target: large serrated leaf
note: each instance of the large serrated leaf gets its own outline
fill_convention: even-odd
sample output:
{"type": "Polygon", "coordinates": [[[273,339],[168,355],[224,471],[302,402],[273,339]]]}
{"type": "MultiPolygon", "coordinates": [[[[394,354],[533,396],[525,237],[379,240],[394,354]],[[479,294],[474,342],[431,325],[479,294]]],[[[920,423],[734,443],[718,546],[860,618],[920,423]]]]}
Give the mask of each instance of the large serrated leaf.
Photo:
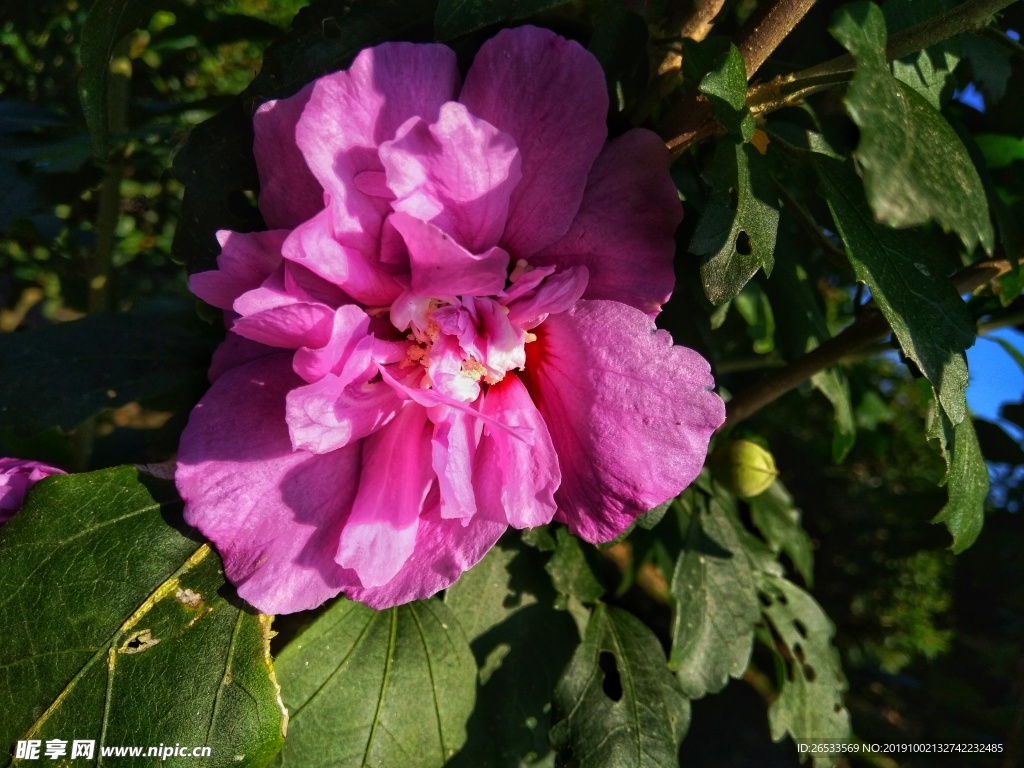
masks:
{"type": "Polygon", "coordinates": [[[752,146],[736,140],[723,139],[719,141],[710,165],[703,175],[711,190],[707,205],[702,212],[688,250],[702,258],[701,275],[706,295],[716,305],[733,299],[760,268],[769,274],[774,264],[774,251],[779,217],[778,198],[762,158],[752,146]]]}
{"type": "MultiPolygon", "coordinates": [[[[772,739],[778,742],[788,734],[797,742],[804,740],[846,742],[852,738],[849,713],[843,703],[843,693],[847,688],[838,653],[831,642],[836,628],[811,596],[787,580],[762,573],[758,578],[764,614],[777,640],[785,650],[785,655],[779,655],[778,647],[773,647],[780,669],[780,693],[769,709],[769,721],[772,739]]],[[[836,755],[814,755],[815,768],[836,765],[836,755]]]]}
{"type": "Polygon", "coordinates": [[[748,664],[753,643],[754,628],[760,616],[753,571],[729,514],[716,500],[701,496],[697,506],[700,511],[689,516],[689,529],[674,571],[671,587],[673,615],[672,646],[669,665],[676,673],[686,696],[692,699],[722,690],[731,678],[741,676],[748,664]]]}
{"type": "Polygon", "coordinates": [[[677,764],[678,750],[689,724],[690,706],[675,676],[669,671],[658,639],[645,624],[621,609],[599,604],[590,619],[585,636],[555,692],[556,723],[551,733],[552,742],[559,751],[563,764],[585,768],[666,768],[677,764]]]}
{"type": "Polygon", "coordinates": [[[210,766],[258,766],[267,764],[283,739],[283,715],[269,656],[269,618],[259,615],[233,597],[215,552],[167,523],[177,519],[180,504],[170,483],[141,482],[134,468],[122,467],[88,474],[51,477],[31,491],[26,506],[0,531],[0,621],[4,636],[0,656],[0,763],[8,759],[16,739],[95,739],[94,759],[74,763],[96,765],[104,745],[202,744],[211,747],[211,756],[194,764],[210,766]]]}
{"type": "MultiPolygon", "coordinates": [[[[924,50],[918,51],[890,64],[890,69],[894,77],[912,88],[925,97],[934,108],[940,109],[940,97],[944,91],[952,92],[953,72],[960,59],[960,44],[956,38],[948,38],[924,50]]],[[[942,0],[887,0],[882,6],[888,33],[897,33],[941,14],[945,9],[942,0]]]]}
{"type": "Polygon", "coordinates": [[[276,669],[290,717],[287,741],[275,764],[285,766],[403,766],[407,768],[440,768],[466,741],[466,722],[474,706],[476,669],[472,651],[457,620],[443,603],[436,599],[416,602],[378,612],[356,602],[340,599],[285,647],[276,659],[276,669]]]}
{"type": "Polygon", "coordinates": [[[446,768],[499,768],[534,765],[553,758],[548,737],[551,721],[551,702],[556,684],[580,640],[574,623],[567,612],[554,609],[555,593],[543,568],[544,555],[507,537],[445,593],[445,601],[469,635],[479,668],[480,688],[475,708],[467,726],[468,740],[463,749],[447,764],[446,768]]]}
{"type": "Polygon", "coordinates": [[[570,0],[439,0],[435,18],[436,33],[439,40],[447,40],[499,22],[524,19],[545,10],[567,4],[570,0]]]}
{"type": "Polygon", "coordinates": [[[822,189],[858,280],[867,283],[878,306],[892,328],[905,354],[917,364],[923,374],[936,388],[944,411],[955,424],[961,422],[967,413],[965,393],[968,377],[965,350],[975,342],[975,325],[966,306],[943,273],[943,265],[936,255],[938,250],[924,232],[892,230],[876,223],[864,201],[856,175],[849,167],[827,157],[815,154],[814,165],[818,173],[822,189]]]}
{"type": "Polygon", "coordinates": [[[970,547],[979,535],[984,523],[984,505],[989,489],[989,475],[972,421],[968,416],[955,426],[942,412],[932,409],[929,437],[937,440],[947,466],[946,484],[948,493],[948,502],[932,522],[945,524],[953,537],[952,550],[957,554],[970,547]]]}
{"type": "Polygon", "coordinates": [[[0,428],[11,428],[24,433],[34,433],[53,426],[70,429],[102,410],[176,391],[181,393],[189,408],[208,387],[206,373],[219,333],[196,317],[192,302],[165,302],[126,314],[95,313],[83,319],[20,333],[0,335],[0,356],[6,368],[4,401],[0,406],[0,428]]]}
{"type": "Polygon", "coordinates": [[[894,227],[912,227],[934,220],[946,231],[955,231],[969,250],[979,243],[990,254],[994,246],[994,233],[981,180],[964,145],[950,125],[925,97],[891,75],[885,56],[886,26],[882,12],[874,3],[860,2],[841,7],[830,26],[830,33],[853,54],[858,66],[846,97],[847,111],[860,129],[860,142],[854,154],[863,170],[868,201],[878,220],[894,227]]]}

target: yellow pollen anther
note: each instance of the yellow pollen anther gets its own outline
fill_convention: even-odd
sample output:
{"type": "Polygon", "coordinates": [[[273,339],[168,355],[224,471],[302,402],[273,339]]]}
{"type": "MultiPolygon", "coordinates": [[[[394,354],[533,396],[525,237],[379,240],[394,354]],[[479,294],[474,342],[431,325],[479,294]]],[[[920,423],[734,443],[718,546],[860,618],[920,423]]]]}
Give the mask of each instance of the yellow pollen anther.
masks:
{"type": "Polygon", "coordinates": [[[527,331],[524,335],[524,343],[530,343],[536,341],[538,337],[536,334],[527,331]]]}

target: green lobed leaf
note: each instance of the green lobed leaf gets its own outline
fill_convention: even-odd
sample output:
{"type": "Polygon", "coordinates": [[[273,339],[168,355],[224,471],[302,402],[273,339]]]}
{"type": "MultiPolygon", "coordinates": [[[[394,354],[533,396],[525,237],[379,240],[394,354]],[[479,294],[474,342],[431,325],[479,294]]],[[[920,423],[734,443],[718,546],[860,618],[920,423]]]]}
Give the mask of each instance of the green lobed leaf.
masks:
{"type": "Polygon", "coordinates": [[[24,433],[34,433],[53,426],[70,429],[102,410],[176,391],[184,391],[191,405],[208,386],[206,373],[218,333],[196,317],[192,302],[162,302],[126,314],[94,313],[82,319],[15,334],[0,334],[0,356],[7,368],[4,403],[0,404],[0,428],[11,428],[24,433]]]}
{"type": "Polygon", "coordinates": [[[212,755],[200,764],[211,766],[261,766],[271,759],[283,740],[284,719],[269,655],[270,617],[261,616],[232,596],[216,553],[168,523],[179,519],[180,503],[170,483],[140,480],[134,468],[122,467],[86,474],[51,477],[32,490],[24,508],[0,530],[0,622],[5,636],[0,651],[0,762],[5,762],[17,739],[93,739],[97,741],[93,761],[75,760],[75,765],[97,764],[103,745],[209,745],[212,755]]]}
{"type": "Polygon", "coordinates": [[[892,328],[905,354],[916,363],[927,379],[937,388],[943,409],[954,423],[962,421],[967,412],[965,391],[968,380],[967,362],[963,351],[974,343],[975,329],[970,313],[952,285],[945,277],[937,249],[924,232],[892,230],[876,223],[861,195],[857,177],[849,167],[831,159],[816,155],[814,162],[824,194],[858,280],[869,285],[874,300],[892,328]]]}
{"type": "Polygon", "coordinates": [[[556,537],[557,544],[553,554],[545,566],[557,591],[567,596],[574,597],[584,603],[594,602],[604,595],[605,590],[589,564],[580,541],[562,526],[557,530],[556,537]]]}
{"type": "Polygon", "coordinates": [[[552,743],[559,752],[561,764],[589,768],[661,768],[677,764],[678,750],[689,724],[690,707],[678,681],[667,668],[664,653],[656,636],[644,623],[622,609],[599,604],[594,610],[583,641],[574,655],[555,692],[555,725],[551,732],[552,743]]]}
{"type": "Polygon", "coordinates": [[[731,678],[741,676],[748,665],[753,642],[753,630],[760,617],[753,572],[741,541],[727,511],[714,499],[695,492],[697,498],[695,514],[691,512],[683,549],[676,563],[670,589],[673,613],[672,644],[669,666],[675,671],[686,696],[692,699],[722,690],[731,678]]]}
{"type": "MultiPolygon", "coordinates": [[[[776,656],[780,688],[779,697],[769,706],[769,722],[772,739],[778,742],[788,734],[795,741],[805,740],[846,742],[852,739],[850,716],[843,703],[843,694],[847,688],[838,653],[831,642],[836,628],[812,597],[795,585],[785,579],[762,573],[758,577],[764,615],[775,635],[770,647],[776,656]],[[786,650],[780,654],[777,643],[786,650]]],[[[815,768],[836,765],[837,757],[833,755],[815,755],[813,759],[815,768]]]]}
{"type": "Polygon", "coordinates": [[[551,705],[554,689],[580,638],[570,614],[554,608],[555,593],[542,565],[543,555],[507,536],[445,593],[445,601],[469,635],[479,669],[479,689],[476,706],[467,725],[468,737],[465,747],[446,764],[446,768],[503,768],[510,765],[528,766],[553,759],[548,734],[551,724],[551,705]]]}
{"type": "Polygon", "coordinates": [[[116,46],[125,36],[145,23],[155,11],[170,4],[141,0],[94,0],[81,33],[80,58],[82,70],[79,80],[79,94],[83,111],[91,136],[94,150],[97,155],[105,155],[107,150],[108,126],[107,84],[110,71],[109,65],[116,46]]]}
{"type": "Polygon", "coordinates": [[[755,128],[754,120],[746,106],[747,86],[747,77],[743,58],[736,46],[730,44],[728,50],[716,59],[714,68],[703,77],[698,87],[700,91],[708,97],[714,118],[727,132],[740,135],[744,141],[749,141],[755,128]]]}
{"type": "Polygon", "coordinates": [[[284,701],[290,713],[287,739],[274,765],[297,766],[403,766],[407,768],[440,768],[466,741],[466,722],[474,708],[476,668],[472,652],[458,621],[444,603],[435,599],[415,602],[378,612],[356,602],[340,599],[280,651],[275,663],[284,701]]]}
{"type": "Polygon", "coordinates": [[[568,0],[438,0],[435,20],[437,38],[442,41],[451,39],[496,23],[525,19],[544,10],[567,4],[568,0]]]}
{"type": "Polygon", "coordinates": [[[774,250],[779,217],[778,198],[762,158],[752,145],[729,139],[718,141],[711,163],[703,176],[711,190],[706,207],[701,214],[689,246],[691,253],[702,257],[701,276],[706,295],[716,305],[733,299],[760,268],[770,275],[774,262],[774,250]]]}
{"type": "MultiPolygon", "coordinates": [[[[956,38],[947,38],[932,46],[895,61],[889,65],[893,76],[919,93],[936,109],[940,108],[940,96],[945,91],[952,92],[953,72],[960,60],[960,44],[956,38]]],[[[945,9],[942,0],[887,0],[881,7],[889,34],[894,34],[926,21],[943,13],[945,9]]]]}
{"type": "Polygon", "coordinates": [[[867,198],[877,220],[893,227],[911,227],[934,220],[946,231],[955,231],[969,250],[979,243],[990,254],[994,246],[994,235],[982,182],[961,140],[943,116],[914,89],[891,76],[885,57],[886,25],[881,10],[873,3],[859,2],[841,7],[830,26],[830,33],[853,54],[858,66],[846,98],[847,111],[860,129],[860,141],[854,155],[863,171],[867,198]]]}
{"type": "Polygon", "coordinates": [[[948,502],[934,519],[933,523],[944,523],[953,537],[952,551],[958,554],[971,546],[979,535],[984,523],[984,505],[989,489],[989,475],[971,418],[967,417],[955,425],[940,411],[933,409],[928,437],[938,440],[941,452],[947,464],[947,475],[945,481],[948,492],[948,502]]]}
{"type": "Polygon", "coordinates": [[[813,551],[810,537],[801,525],[801,512],[796,507],[792,497],[778,480],[773,486],[763,493],[749,500],[751,520],[776,554],[781,551],[789,557],[797,572],[808,587],[813,587],[813,551]]]}

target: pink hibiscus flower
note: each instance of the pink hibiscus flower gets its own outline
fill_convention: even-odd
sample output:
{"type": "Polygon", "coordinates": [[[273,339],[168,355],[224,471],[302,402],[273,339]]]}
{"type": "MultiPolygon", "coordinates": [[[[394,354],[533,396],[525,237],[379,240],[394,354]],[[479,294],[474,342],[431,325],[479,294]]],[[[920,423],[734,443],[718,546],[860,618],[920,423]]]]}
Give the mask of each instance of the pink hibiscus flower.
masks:
{"type": "Polygon", "coordinates": [[[440,45],[389,43],[361,52],[348,70],[323,77],[290,98],[264,104],[255,115],[255,154],[261,178],[260,207],[270,231],[248,234],[221,232],[218,269],[192,276],[193,292],[226,312],[231,331],[214,360],[211,389],[196,408],[182,437],[176,480],[186,504],[186,519],[214,542],[241,597],[267,613],[310,609],[340,592],[378,609],[429,596],[451,584],[491,548],[509,525],[522,529],[559,520],[588,542],[611,540],[637,516],[680,492],[700,472],[710,435],[725,419],[706,361],[655,328],[653,319],[673,288],[674,231],[682,216],[664,145],[652,132],[637,129],[606,141],[607,96],[601,67],[582,47],[543,29],[524,27],[501,32],[482,47],[461,86],[454,51],[440,45]]]}
{"type": "Polygon", "coordinates": [[[31,487],[44,478],[54,474],[64,474],[64,470],[39,462],[14,458],[0,457],[0,525],[7,522],[24,504],[26,494],[31,487]]]}

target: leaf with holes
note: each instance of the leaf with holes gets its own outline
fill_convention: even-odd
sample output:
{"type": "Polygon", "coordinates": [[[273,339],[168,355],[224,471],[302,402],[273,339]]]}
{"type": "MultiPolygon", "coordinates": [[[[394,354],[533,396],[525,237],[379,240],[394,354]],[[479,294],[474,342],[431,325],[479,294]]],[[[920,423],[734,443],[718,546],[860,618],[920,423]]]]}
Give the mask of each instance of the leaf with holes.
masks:
{"type": "Polygon", "coordinates": [[[948,502],[932,522],[945,524],[953,538],[952,549],[954,553],[960,553],[970,547],[979,535],[984,523],[984,505],[989,491],[989,478],[987,468],[971,418],[965,418],[956,426],[941,412],[933,408],[928,429],[929,438],[937,440],[947,467],[945,482],[948,493],[948,502]]]}
{"type": "Polygon", "coordinates": [[[774,263],[774,252],[779,216],[777,195],[761,156],[751,145],[727,139],[718,142],[713,158],[703,177],[712,190],[689,245],[690,252],[702,257],[701,276],[706,295],[715,304],[721,304],[734,298],[755,273],[762,268],[769,275],[774,263]]]}
{"type": "Polygon", "coordinates": [[[990,254],[994,246],[994,233],[981,180],[964,145],[944,117],[917,91],[892,76],[885,57],[886,26],[882,11],[873,3],[859,2],[839,8],[829,32],[850,51],[858,65],[846,97],[847,111],[860,129],[860,141],[854,155],[863,171],[868,201],[877,220],[893,227],[912,227],[934,220],[946,231],[955,231],[969,250],[980,244],[990,254]]]}
{"type": "Polygon", "coordinates": [[[440,768],[466,741],[466,722],[474,707],[476,669],[473,654],[458,621],[444,603],[435,599],[415,602],[378,612],[356,602],[339,599],[282,650],[275,662],[284,702],[290,713],[288,737],[275,765],[297,766],[333,766],[400,765],[406,768],[440,768]]]}
{"type": "Polygon", "coordinates": [[[965,391],[969,380],[965,352],[975,341],[974,322],[966,306],[945,276],[939,250],[925,232],[917,231],[898,231],[876,224],[863,198],[856,175],[849,166],[816,154],[813,161],[825,196],[857,278],[869,286],[874,300],[892,328],[905,354],[914,361],[936,389],[943,409],[954,424],[961,422],[967,413],[965,391]]]}
{"type": "Polygon", "coordinates": [[[550,736],[564,764],[588,768],[663,768],[677,763],[678,750],[689,724],[690,707],[677,679],[667,668],[665,657],[658,639],[645,624],[621,609],[599,604],[592,613],[583,642],[577,650],[555,692],[555,723],[550,736]]]}
{"type": "Polygon", "coordinates": [[[692,699],[722,690],[731,677],[739,677],[747,667],[753,643],[754,628],[760,616],[752,569],[728,512],[716,499],[694,492],[696,513],[690,514],[683,549],[678,558],[671,584],[671,599],[673,611],[672,646],[669,665],[676,673],[686,696],[692,699]]]}
{"type": "Polygon", "coordinates": [[[220,560],[210,547],[179,531],[181,506],[170,483],[140,479],[134,468],[123,467],[87,474],[50,477],[31,491],[26,506],[0,529],[0,622],[5,636],[0,650],[0,762],[5,764],[17,739],[96,739],[96,759],[104,745],[179,743],[211,747],[205,766],[264,765],[283,742],[283,716],[269,655],[270,619],[239,603],[224,579],[220,560]]]}
{"type": "Polygon", "coordinates": [[[547,734],[551,724],[551,700],[557,682],[580,640],[570,614],[554,609],[556,595],[542,565],[545,556],[520,542],[515,535],[506,537],[445,593],[445,601],[469,635],[479,668],[479,688],[477,704],[467,725],[468,739],[464,748],[447,764],[445,768],[503,768],[510,765],[532,765],[553,756],[547,734]]]}
{"type": "Polygon", "coordinates": [[[581,602],[588,603],[596,601],[604,594],[605,590],[587,559],[587,550],[582,547],[579,540],[563,527],[559,527],[556,534],[557,545],[553,555],[545,566],[557,591],[564,595],[576,598],[581,602]]]}
{"type": "MultiPolygon", "coordinates": [[[[780,693],[769,709],[769,721],[772,739],[778,742],[788,734],[795,740],[848,742],[852,737],[849,713],[843,703],[843,693],[847,688],[838,653],[831,642],[836,628],[811,596],[787,580],[767,574],[761,574],[758,579],[764,615],[771,628],[774,642],[768,645],[775,655],[780,673],[779,678],[780,693]]],[[[814,768],[836,765],[835,756],[814,756],[814,768]]]]}

